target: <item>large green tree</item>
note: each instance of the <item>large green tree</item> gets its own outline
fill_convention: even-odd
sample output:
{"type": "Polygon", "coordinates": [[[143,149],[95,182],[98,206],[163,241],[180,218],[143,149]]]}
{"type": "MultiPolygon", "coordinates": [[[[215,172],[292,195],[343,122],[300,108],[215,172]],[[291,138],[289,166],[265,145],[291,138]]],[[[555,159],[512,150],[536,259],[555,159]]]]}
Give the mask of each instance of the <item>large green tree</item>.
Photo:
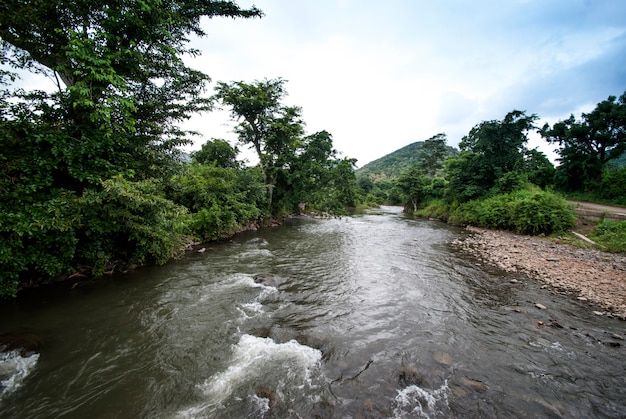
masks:
{"type": "Polygon", "coordinates": [[[80,263],[100,272],[117,258],[144,262],[153,261],[162,262],[174,254],[184,209],[165,199],[159,188],[160,181],[172,173],[178,158],[178,146],[188,141],[188,134],[180,125],[195,112],[210,109],[210,101],[202,94],[210,77],[184,64],[183,56],[200,54],[188,46],[190,35],[204,36],[201,19],[221,16],[242,18],[262,16],[258,8],[242,9],[233,1],[193,0],[116,0],[101,2],[82,0],[5,0],[0,3],[0,63],[6,67],[0,72],[0,244],[0,295],[14,294],[20,281],[34,283],[71,272],[80,263]],[[14,87],[15,75],[8,70],[45,74],[57,82],[56,92],[27,91],[14,87]]]}
{"type": "Polygon", "coordinates": [[[449,159],[446,164],[446,175],[449,182],[449,194],[453,199],[468,200],[482,196],[495,185],[498,180],[517,169],[524,160],[529,131],[534,128],[534,122],[537,118],[536,114],[528,115],[523,111],[514,110],[508,113],[503,120],[484,121],[472,128],[460,143],[461,154],[456,158],[449,159]]]}
{"type": "Polygon", "coordinates": [[[289,161],[301,144],[304,127],[300,107],[283,105],[282,101],[287,94],[284,84],[286,80],[280,79],[256,81],[252,83],[238,81],[229,83],[219,82],[216,87],[213,100],[217,103],[230,108],[232,118],[238,122],[235,130],[241,144],[251,146],[256,151],[268,189],[270,207],[272,203],[273,191],[281,171],[289,166],[289,161]]]}
{"type": "Polygon", "coordinates": [[[222,139],[213,139],[204,143],[198,151],[192,153],[191,156],[193,161],[201,164],[213,164],[219,167],[228,168],[236,168],[240,165],[237,160],[237,156],[239,152],[238,148],[232,146],[226,141],[222,139]]]}
{"type": "Polygon", "coordinates": [[[0,33],[2,62],[18,68],[43,73],[57,80],[58,92],[52,95],[26,96],[17,92],[12,97],[24,99],[32,115],[11,113],[8,119],[13,121],[23,118],[37,125],[45,124],[52,133],[32,147],[52,155],[55,167],[54,180],[56,185],[80,192],[84,187],[116,174],[132,170],[144,177],[158,175],[176,153],[176,147],[187,141],[186,133],[178,126],[194,112],[208,109],[208,101],[201,96],[209,76],[187,66],[182,59],[184,55],[196,55],[200,52],[188,46],[189,35],[206,35],[200,24],[202,17],[252,17],[262,15],[258,9],[243,10],[232,1],[143,0],[139,2],[124,0],[96,3],[86,0],[5,0],[0,5],[0,33]]]}
{"type": "Polygon", "coordinates": [[[626,92],[618,98],[611,96],[601,102],[589,113],[583,113],[580,121],[572,115],[567,119],[556,123],[552,126],[545,124],[540,131],[541,135],[549,142],[561,146],[558,150],[560,166],[557,171],[559,186],[567,190],[580,191],[597,184],[601,179],[602,173],[608,162],[621,156],[626,150],[626,92]]]}

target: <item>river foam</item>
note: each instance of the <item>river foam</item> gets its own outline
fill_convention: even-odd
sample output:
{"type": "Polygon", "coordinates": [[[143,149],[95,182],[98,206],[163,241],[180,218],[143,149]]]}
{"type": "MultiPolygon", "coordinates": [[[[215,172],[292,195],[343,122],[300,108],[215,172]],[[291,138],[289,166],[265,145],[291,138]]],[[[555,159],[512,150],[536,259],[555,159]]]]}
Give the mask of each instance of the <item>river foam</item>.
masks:
{"type": "Polygon", "coordinates": [[[13,392],[19,388],[24,380],[31,372],[34,368],[39,358],[39,354],[35,353],[28,356],[22,356],[19,351],[11,351],[7,352],[0,352],[0,400],[13,392]]]}
{"type": "Polygon", "coordinates": [[[250,335],[244,334],[233,348],[233,352],[227,369],[214,375],[198,386],[207,402],[179,413],[179,417],[196,417],[205,415],[229,399],[234,397],[240,401],[243,396],[249,400],[254,400],[257,407],[263,409],[267,404],[262,398],[253,393],[260,388],[268,389],[278,397],[284,397],[288,388],[314,388],[312,377],[313,373],[318,370],[322,355],[321,351],[301,344],[294,340],[279,344],[270,338],[262,338],[250,335]]]}
{"type": "Polygon", "coordinates": [[[399,391],[394,400],[393,418],[429,418],[431,415],[438,416],[438,407],[448,408],[448,397],[449,389],[447,379],[439,388],[432,390],[422,388],[416,385],[411,385],[399,391]]]}

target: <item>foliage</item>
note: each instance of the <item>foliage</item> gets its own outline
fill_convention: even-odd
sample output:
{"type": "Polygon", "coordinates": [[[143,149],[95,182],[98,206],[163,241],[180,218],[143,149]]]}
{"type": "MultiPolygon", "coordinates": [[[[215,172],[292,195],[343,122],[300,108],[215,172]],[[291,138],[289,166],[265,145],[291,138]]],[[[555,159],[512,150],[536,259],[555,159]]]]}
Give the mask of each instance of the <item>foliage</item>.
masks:
{"type": "Polygon", "coordinates": [[[598,224],[590,235],[590,237],[605,249],[610,252],[621,253],[626,253],[626,221],[604,221],[598,224]]]}
{"type": "Polygon", "coordinates": [[[6,194],[1,194],[3,211],[0,212],[0,265],[3,269],[0,284],[0,297],[14,296],[17,292],[20,281],[25,273],[29,273],[29,282],[38,281],[40,277],[49,278],[70,272],[79,241],[77,235],[75,226],[81,222],[80,207],[77,199],[73,194],[58,190],[50,191],[47,201],[40,200],[25,206],[19,201],[8,202],[6,194]]]}
{"type": "Polygon", "coordinates": [[[115,259],[120,259],[138,264],[151,263],[163,264],[173,258],[180,256],[184,250],[184,235],[188,221],[186,208],[175,204],[166,198],[158,181],[148,180],[133,182],[119,176],[103,182],[101,190],[88,190],[79,201],[81,208],[81,215],[84,222],[79,233],[82,239],[81,247],[77,255],[78,260],[94,264],[93,274],[101,274],[106,264],[115,259]]]}
{"type": "Polygon", "coordinates": [[[517,168],[518,171],[525,174],[527,178],[527,180],[543,189],[545,189],[554,184],[555,171],[555,167],[545,154],[535,149],[529,149],[531,150],[526,150],[524,159],[517,168]]]}
{"type": "Polygon", "coordinates": [[[217,240],[231,235],[246,224],[258,221],[263,215],[260,209],[265,206],[265,198],[261,174],[253,168],[237,170],[233,168],[225,168],[211,165],[191,164],[186,173],[174,176],[166,187],[168,198],[191,211],[191,217],[190,228],[192,233],[203,240],[217,240]]]}
{"type": "Polygon", "coordinates": [[[213,164],[220,167],[227,168],[236,168],[240,165],[236,158],[239,152],[238,147],[232,147],[227,141],[220,139],[214,139],[206,142],[202,145],[200,150],[192,153],[191,157],[194,162],[202,164],[213,164]]]}
{"type": "Polygon", "coordinates": [[[533,123],[537,119],[536,115],[527,116],[523,111],[514,110],[508,113],[502,121],[484,121],[471,129],[468,135],[463,138],[460,144],[461,154],[458,158],[450,159],[446,162],[446,176],[449,182],[448,196],[461,202],[484,196],[495,185],[496,181],[508,173],[518,169],[523,162],[526,151],[527,135],[528,131],[534,127],[533,123]]]}
{"type": "Polygon", "coordinates": [[[137,4],[114,2],[96,3],[84,0],[58,0],[44,1],[7,0],[0,7],[0,61],[5,65],[46,75],[57,81],[58,91],[52,93],[11,89],[15,75],[3,70],[0,74],[0,257],[3,273],[0,283],[0,295],[13,295],[20,286],[44,282],[55,276],[62,277],[85,264],[96,275],[117,259],[161,263],[179,254],[181,235],[187,222],[186,210],[164,197],[160,183],[181,168],[179,145],[186,143],[190,135],[178,126],[194,113],[210,109],[210,101],[202,96],[209,76],[185,66],[183,56],[200,54],[187,46],[190,35],[204,36],[199,22],[206,17],[256,17],[262,14],[257,8],[245,10],[230,1],[144,0],[137,4]]]}
{"type": "Polygon", "coordinates": [[[542,234],[546,235],[567,230],[573,227],[575,223],[575,214],[570,205],[561,197],[552,193],[529,188],[531,189],[518,190],[512,193],[496,195],[485,199],[469,201],[457,207],[451,217],[453,222],[464,224],[470,224],[482,227],[489,228],[510,230],[523,234],[537,235],[542,234]]]}
{"type": "Polygon", "coordinates": [[[614,95],[597,104],[596,108],[589,113],[583,113],[581,121],[577,121],[573,114],[566,121],[559,121],[551,127],[546,123],[540,131],[541,135],[551,143],[559,144],[560,165],[557,171],[557,186],[567,191],[590,190],[600,181],[604,169],[607,163],[622,156],[626,150],[626,91],[618,100],[614,95]]]}
{"type": "Polygon", "coordinates": [[[241,81],[228,83],[218,82],[212,100],[230,108],[232,118],[239,122],[234,131],[238,134],[240,144],[253,146],[259,158],[259,163],[264,175],[264,181],[268,188],[269,204],[271,208],[273,201],[273,193],[277,180],[285,166],[289,164],[289,159],[299,147],[304,130],[300,107],[282,105],[281,102],[287,93],[284,85],[285,81],[281,78],[273,80],[266,80],[249,83],[241,81]]]}
{"type": "Polygon", "coordinates": [[[594,190],[594,194],[601,200],[619,205],[626,205],[626,167],[620,167],[622,168],[605,171],[602,175],[601,181],[594,190]]]}
{"type": "Polygon", "coordinates": [[[253,147],[257,153],[264,180],[268,193],[268,203],[271,213],[275,215],[297,212],[304,203],[309,209],[330,212],[340,212],[347,206],[355,206],[357,201],[356,180],[353,169],[354,159],[340,159],[332,144],[332,136],[325,130],[304,137],[304,125],[299,107],[282,105],[281,102],[287,93],[282,79],[247,82],[242,81],[227,83],[219,82],[212,100],[230,108],[232,118],[239,122],[236,129],[241,144],[253,147]]]}

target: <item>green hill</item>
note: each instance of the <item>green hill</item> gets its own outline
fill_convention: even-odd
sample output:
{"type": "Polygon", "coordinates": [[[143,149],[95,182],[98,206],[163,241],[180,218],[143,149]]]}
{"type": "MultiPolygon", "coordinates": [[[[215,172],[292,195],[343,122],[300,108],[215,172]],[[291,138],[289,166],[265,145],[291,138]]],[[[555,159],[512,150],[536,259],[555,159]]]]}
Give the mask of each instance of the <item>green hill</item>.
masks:
{"type": "MultiPolygon", "coordinates": [[[[371,162],[356,170],[357,176],[366,176],[375,181],[386,179],[390,180],[398,178],[401,174],[409,169],[419,161],[423,154],[422,146],[425,144],[425,141],[417,141],[371,162]]],[[[455,148],[447,146],[450,156],[459,153],[455,148]]]]}

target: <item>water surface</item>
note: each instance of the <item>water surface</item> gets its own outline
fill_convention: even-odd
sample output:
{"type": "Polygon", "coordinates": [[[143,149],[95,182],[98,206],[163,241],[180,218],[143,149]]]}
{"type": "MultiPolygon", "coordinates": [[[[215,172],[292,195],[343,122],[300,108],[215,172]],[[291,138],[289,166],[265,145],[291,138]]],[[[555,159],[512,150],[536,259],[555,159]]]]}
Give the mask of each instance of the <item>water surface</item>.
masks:
{"type": "Polygon", "coordinates": [[[35,352],[5,352],[0,359],[0,417],[107,417],[193,418],[426,417],[623,417],[626,412],[626,365],[622,338],[626,333],[624,322],[595,316],[583,304],[540,288],[538,283],[480,265],[476,260],[458,253],[449,243],[465,233],[438,222],[411,220],[402,216],[399,208],[388,207],[362,215],[331,220],[292,218],[283,226],[239,235],[230,242],[214,244],[175,263],[77,287],[72,290],[40,290],[1,307],[0,334],[27,335],[38,341],[35,352]],[[535,308],[537,302],[549,307],[546,311],[535,308]]]}

